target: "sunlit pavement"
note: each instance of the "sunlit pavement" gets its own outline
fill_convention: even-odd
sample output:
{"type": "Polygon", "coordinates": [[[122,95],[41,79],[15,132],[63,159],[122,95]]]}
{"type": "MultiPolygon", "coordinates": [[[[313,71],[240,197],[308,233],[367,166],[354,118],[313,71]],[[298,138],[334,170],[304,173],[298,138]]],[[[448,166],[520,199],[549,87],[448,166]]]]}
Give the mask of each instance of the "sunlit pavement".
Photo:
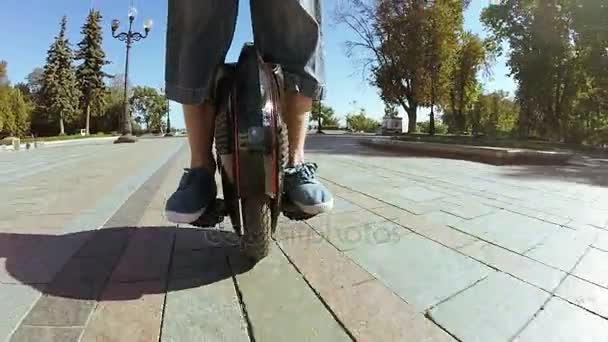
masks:
{"type": "Polygon", "coordinates": [[[399,156],[360,147],[355,136],[309,136],[307,158],[318,163],[320,175],[336,196],[335,212],[298,224],[283,220],[270,256],[250,270],[234,249],[235,236],[227,223],[211,231],[171,225],[163,218],[163,205],[187,165],[188,152],[185,138],[143,139],[132,145],[95,144],[0,153],[0,340],[19,341],[340,341],[344,340],[379,341],[608,341],[608,171],[602,167],[499,167],[463,161],[399,156]]]}

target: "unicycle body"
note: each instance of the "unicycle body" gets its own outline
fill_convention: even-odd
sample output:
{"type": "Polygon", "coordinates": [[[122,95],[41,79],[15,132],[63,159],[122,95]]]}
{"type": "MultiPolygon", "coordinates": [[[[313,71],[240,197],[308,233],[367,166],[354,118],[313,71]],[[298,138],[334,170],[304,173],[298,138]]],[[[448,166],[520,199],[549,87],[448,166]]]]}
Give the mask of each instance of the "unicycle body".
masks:
{"type": "Polygon", "coordinates": [[[248,43],[242,49],[237,63],[223,65],[219,69],[216,77],[213,97],[216,110],[215,149],[222,186],[223,199],[219,199],[194,225],[201,226],[213,226],[228,216],[235,231],[240,237],[240,247],[243,254],[254,261],[258,261],[268,255],[272,236],[276,229],[280,213],[283,190],[283,176],[288,157],[287,129],[282,119],[282,105],[281,99],[283,90],[282,73],[280,66],[264,62],[254,44],[248,43]]]}

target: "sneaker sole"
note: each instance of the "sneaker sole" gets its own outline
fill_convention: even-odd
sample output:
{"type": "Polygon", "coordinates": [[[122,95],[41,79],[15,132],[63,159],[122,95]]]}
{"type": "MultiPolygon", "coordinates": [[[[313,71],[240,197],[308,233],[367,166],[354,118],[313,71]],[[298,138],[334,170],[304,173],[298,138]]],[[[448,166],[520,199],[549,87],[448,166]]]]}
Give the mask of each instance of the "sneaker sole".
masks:
{"type": "Polygon", "coordinates": [[[200,218],[204,213],[206,208],[203,208],[193,213],[183,213],[171,211],[165,211],[165,215],[168,221],[172,223],[181,224],[189,224],[194,222],[200,218]]]}

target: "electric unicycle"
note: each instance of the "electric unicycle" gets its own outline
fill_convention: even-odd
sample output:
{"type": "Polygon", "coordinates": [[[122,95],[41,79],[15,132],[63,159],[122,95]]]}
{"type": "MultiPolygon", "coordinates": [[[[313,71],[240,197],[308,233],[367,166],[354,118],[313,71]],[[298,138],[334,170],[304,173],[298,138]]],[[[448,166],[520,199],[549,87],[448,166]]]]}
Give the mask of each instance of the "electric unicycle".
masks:
{"type": "Polygon", "coordinates": [[[264,62],[255,46],[250,43],[244,46],[237,63],[222,65],[218,71],[215,81],[214,99],[216,111],[215,143],[218,166],[222,182],[223,200],[219,199],[192,225],[203,227],[211,227],[222,221],[225,216],[229,216],[235,231],[240,237],[240,247],[244,255],[256,262],[268,255],[272,236],[277,227],[277,223],[281,210],[281,203],[283,192],[283,172],[288,160],[288,150],[287,129],[282,120],[282,107],[281,96],[283,91],[282,72],[280,66],[264,62]]]}

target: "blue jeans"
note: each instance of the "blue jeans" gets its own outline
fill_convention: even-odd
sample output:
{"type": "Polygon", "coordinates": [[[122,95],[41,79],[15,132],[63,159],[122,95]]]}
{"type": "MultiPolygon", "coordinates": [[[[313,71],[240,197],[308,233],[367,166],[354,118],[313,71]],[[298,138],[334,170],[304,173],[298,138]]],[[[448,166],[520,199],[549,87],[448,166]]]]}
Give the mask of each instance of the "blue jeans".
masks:
{"type": "MultiPolygon", "coordinates": [[[[169,0],[165,78],[167,95],[171,100],[184,104],[199,104],[208,98],[212,92],[214,75],[218,67],[223,64],[233,39],[238,11],[238,0],[169,0]]],[[[293,91],[312,98],[321,98],[323,94],[324,68],[322,29],[322,0],[250,0],[255,44],[266,62],[281,65],[284,72],[286,90],[293,91]]]]}

